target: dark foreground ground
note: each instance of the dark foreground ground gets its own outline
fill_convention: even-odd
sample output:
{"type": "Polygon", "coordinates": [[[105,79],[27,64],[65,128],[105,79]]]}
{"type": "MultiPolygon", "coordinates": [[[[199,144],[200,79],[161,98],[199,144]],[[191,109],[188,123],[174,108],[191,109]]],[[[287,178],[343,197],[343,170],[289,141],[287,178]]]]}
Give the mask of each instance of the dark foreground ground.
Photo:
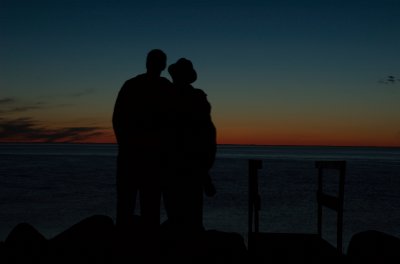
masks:
{"type": "MultiPolygon", "coordinates": [[[[302,256],[304,251],[300,245],[294,253],[286,253],[286,248],[276,249],[279,242],[271,244],[259,244],[257,253],[248,249],[242,236],[237,233],[231,233],[214,230],[207,230],[195,236],[184,234],[179,235],[169,230],[164,225],[161,229],[161,240],[159,248],[154,243],[151,247],[143,248],[143,239],[138,239],[140,231],[140,226],[137,221],[133,221],[132,226],[122,231],[117,231],[111,217],[96,215],[85,219],[50,239],[45,238],[41,233],[28,223],[21,223],[11,230],[6,240],[0,243],[0,264],[15,264],[19,263],[30,264],[66,263],[70,264],[90,263],[99,264],[140,263],[213,263],[217,264],[230,263],[234,264],[251,263],[345,263],[353,264],[370,263],[400,263],[400,239],[386,234],[375,231],[362,232],[353,236],[346,254],[338,256],[325,256],[317,250],[310,251],[306,257],[302,256]]],[[[281,247],[289,246],[291,241],[283,243],[281,247]]]]}

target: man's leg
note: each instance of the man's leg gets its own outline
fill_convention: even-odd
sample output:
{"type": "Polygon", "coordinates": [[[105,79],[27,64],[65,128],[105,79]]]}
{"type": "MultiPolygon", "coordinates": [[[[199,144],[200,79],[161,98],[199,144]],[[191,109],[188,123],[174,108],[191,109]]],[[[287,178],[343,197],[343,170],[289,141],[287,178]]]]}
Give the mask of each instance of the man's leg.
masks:
{"type": "Polygon", "coordinates": [[[144,260],[148,263],[160,263],[160,212],[161,190],[159,182],[155,181],[151,182],[148,182],[143,185],[139,192],[140,194],[140,198],[142,231],[140,235],[143,243],[143,254],[144,260]]]}
{"type": "Polygon", "coordinates": [[[117,194],[116,222],[116,226],[123,228],[129,225],[129,223],[135,211],[136,200],[138,189],[137,183],[134,179],[135,176],[131,169],[126,166],[126,162],[123,162],[119,157],[117,165],[116,190],[117,194]]]}

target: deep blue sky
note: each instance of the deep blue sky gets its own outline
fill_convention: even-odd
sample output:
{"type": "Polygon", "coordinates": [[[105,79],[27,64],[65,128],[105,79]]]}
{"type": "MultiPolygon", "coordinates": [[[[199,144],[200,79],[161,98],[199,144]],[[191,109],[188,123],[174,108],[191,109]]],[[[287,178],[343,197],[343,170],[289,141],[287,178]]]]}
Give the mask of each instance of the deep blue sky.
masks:
{"type": "Polygon", "coordinates": [[[30,133],[43,140],[49,135],[62,137],[66,131],[86,131],[79,139],[105,132],[112,136],[111,121],[112,108],[119,88],[125,80],[143,72],[146,53],[153,48],[162,48],[168,54],[168,63],[172,63],[182,56],[192,60],[199,76],[195,86],[205,90],[213,107],[213,117],[218,129],[220,143],[361,145],[400,145],[400,30],[400,1],[391,0],[339,1],[144,1],[29,1],[12,0],[0,2],[0,141],[11,140],[10,131],[19,131],[19,137],[29,139],[30,133]]]}

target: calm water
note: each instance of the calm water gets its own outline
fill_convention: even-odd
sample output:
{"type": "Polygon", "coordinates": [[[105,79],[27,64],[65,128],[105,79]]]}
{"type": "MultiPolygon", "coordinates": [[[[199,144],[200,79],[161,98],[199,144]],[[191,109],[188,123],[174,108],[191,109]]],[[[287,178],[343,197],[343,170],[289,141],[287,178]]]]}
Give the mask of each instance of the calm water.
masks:
{"type": "MultiPolygon", "coordinates": [[[[348,160],[345,191],[344,247],[354,233],[370,229],[386,232],[400,237],[400,148],[303,147],[247,146],[225,146],[218,147],[217,159],[211,173],[218,191],[217,197],[205,199],[205,228],[237,232],[246,237],[247,227],[247,159],[254,158],[263,160],[263,168],[260,172],[260,181],[262,197],[261,231],[286,232],[316,232],[316,205],[315,201],[316,179],[315,160],[348,160]]],[[[84,218],[94,214],[104,214],[115,218],[115,162],[117,149],[115,145],[36,144],[0,144],[0,240],[4,240],[13,227],[20,222],[29,222],[48,238],[64,230],[84,218]]],[[[334,222],[328,219],[324,224],[324,234],[333,244],[335,241],[334,222]]],[[[327,209],[326,216],[334,219],[335,215],[327,209]]],[[[333,188],[335,181],[328,182],[328,188],[333,188]]]]}

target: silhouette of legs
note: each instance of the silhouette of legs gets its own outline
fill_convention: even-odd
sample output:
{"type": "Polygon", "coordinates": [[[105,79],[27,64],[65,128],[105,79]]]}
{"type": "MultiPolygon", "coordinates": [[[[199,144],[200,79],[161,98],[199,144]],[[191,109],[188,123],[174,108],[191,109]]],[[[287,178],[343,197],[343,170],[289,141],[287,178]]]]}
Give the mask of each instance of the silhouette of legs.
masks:
{"type": "Polygon", "coordinates": [[[117,186],[117,205],[116,226],[123,229],[124,227],[128,226],[133,214],[134,214],[139,185],[135,177],[134,177],[132,169],[130,169],[128,161],[124,158],[118,157],[117,164],[118,164],[117,169],[116,188],[117,186]]]}
{"type": "Polygon", "coordinates": [[[131,161],[118,158],[117,181],[117,214],[116,223],[120,252],[124,255],[128,255],[134,253],[138,262],[149,263],[159,262],[160,242],[160,236],[159,232],[160,226],[160,210],[161,190],[159,178],[160,172],[150,167],[142,166],[135,167],[131,161]],[[140,204],[140,217],[134,218],[137,195],[138,195],[140,204]]]}
{"type": "Polygon", "coordinates": [[[160,208],[161,192],[161,188],[157,180],[153,180],[157,175],[152,174],[148,174],[148,181],[143,182],[143,185],[139,193],[140,199],[142,226],[140,234],[139,233],[142,243],[142,251],[143,257],[147,263],[160,263],[160,208]]]}

